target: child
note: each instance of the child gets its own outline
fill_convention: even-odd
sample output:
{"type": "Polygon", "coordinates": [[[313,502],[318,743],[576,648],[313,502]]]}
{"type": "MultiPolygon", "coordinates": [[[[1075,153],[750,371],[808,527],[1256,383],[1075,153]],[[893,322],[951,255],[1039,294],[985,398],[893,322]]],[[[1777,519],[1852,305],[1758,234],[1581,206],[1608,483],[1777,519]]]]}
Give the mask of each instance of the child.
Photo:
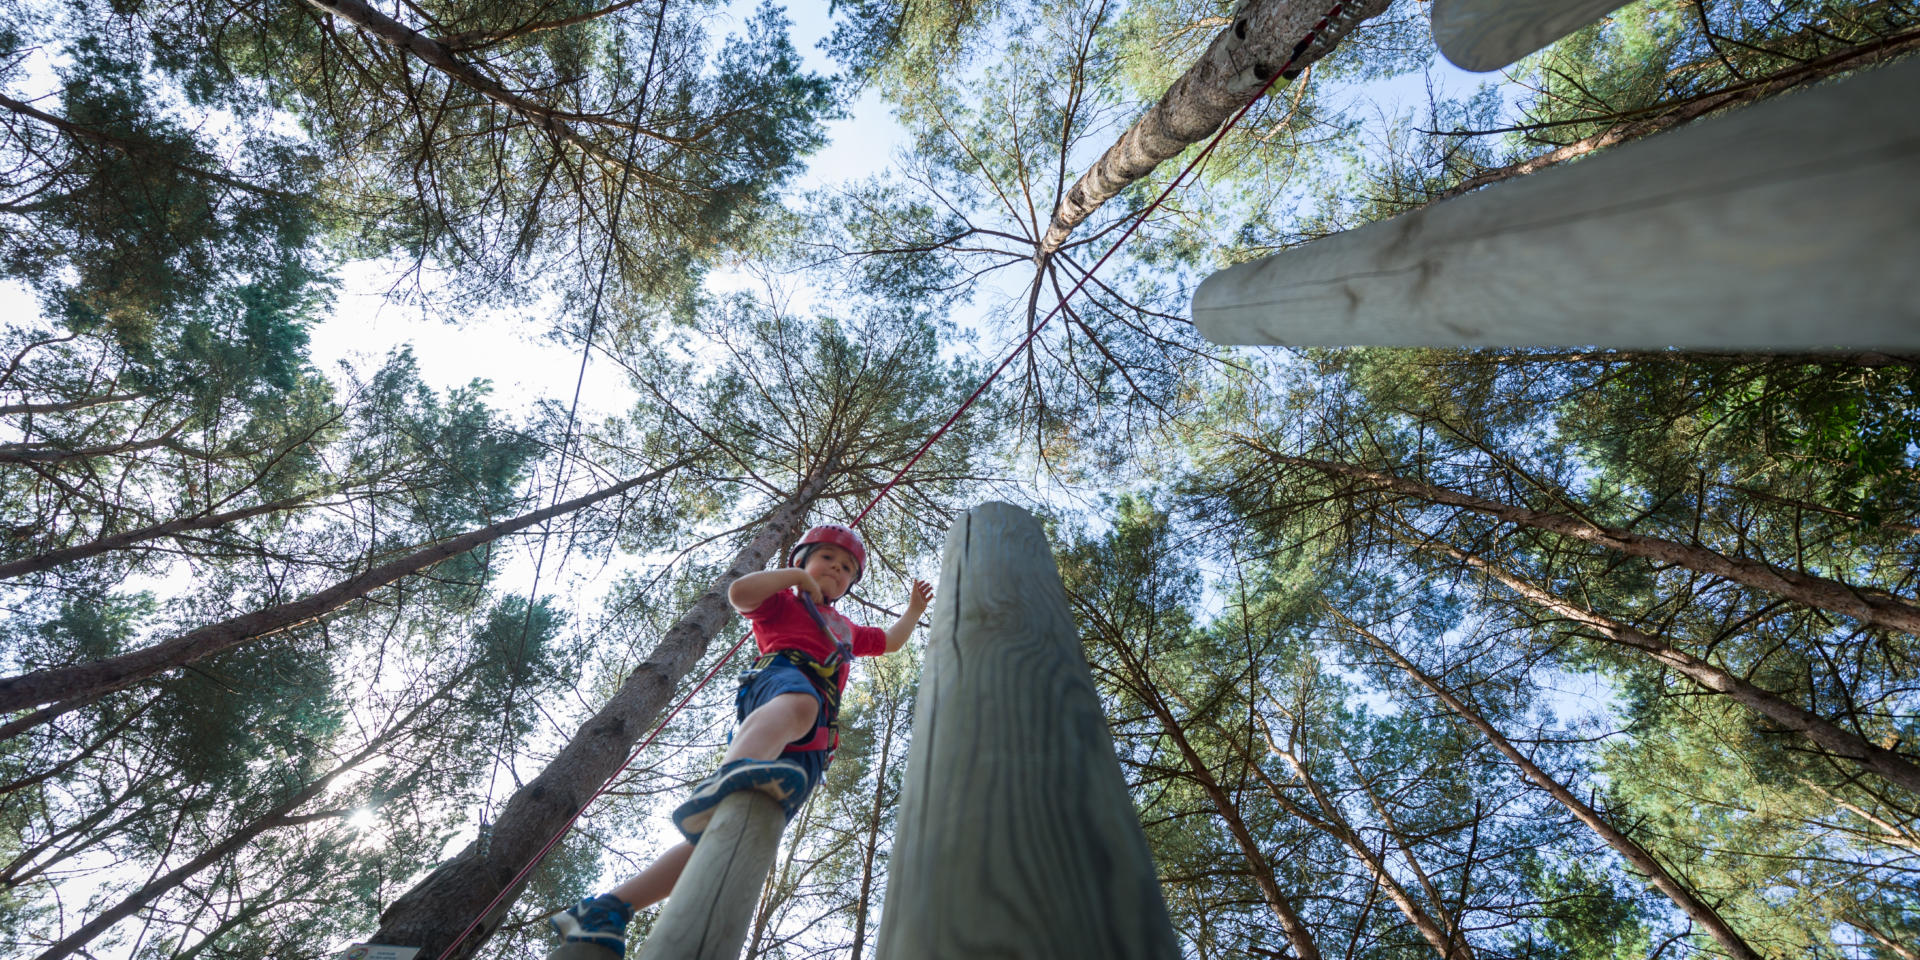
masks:
{"type": "Polygon", "coordinates": [[[830,607],[860,580],[867,556],[860,535],[848,527],[828,523],[810,529],[794,549],[787,567],[753,573],[737,579],[729,589],[729,601],[750,624],[761,656],[741,679],[735,707],[739,723],[718,771],[696,784],[690,798],[673,812],[674,823],[685,837],[641,873],[606,894],[585,900],[549,921],[566,942],[592,942],[624,957],[625,927],[633,912],[667,898],[720,800],[736,790],[759,789],[781,802],[789,822],[822,778],[837,742],[837,710],[854,656],[873,656],[901,650],[933,597],[931,585],[915,579],[906,612],[888,629],[856,626],[830,607]]]}

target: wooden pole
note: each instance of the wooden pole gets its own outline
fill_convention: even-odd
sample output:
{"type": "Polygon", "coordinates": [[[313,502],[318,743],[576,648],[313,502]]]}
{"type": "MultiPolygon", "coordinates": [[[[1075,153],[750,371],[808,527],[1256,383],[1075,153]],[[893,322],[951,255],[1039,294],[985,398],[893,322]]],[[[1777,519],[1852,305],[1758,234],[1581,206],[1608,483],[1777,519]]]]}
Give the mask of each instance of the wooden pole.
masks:
{"type": "Polygon", "coordinates": [[[1920,345],[1920,166],[1920,63],[1911,59],[1612,149],[1578,163],[1493,186],[1216,273],[1195,292],[1194,321],[1217,344],[1679,347],[1752,350],[1863,348],[1908,352],[1920,345]]]}
{"type": "Polygon", "coordinates": [[[760,791],[740,791],[723,798],[638,954],[636,960],[735,960],[739,958],[762,887],[774,862],[785,819],[778,803],[760,791]]]}
{"type": "Polygon", "coordinates": [[[1148,850],[1124,781],[1052,556],[1039,522],[1018,507],[993,502],[974,508],[949,531],[926,666],[922,677],[877,950],[878,960],[1124,958],[1175,958],[1179,952],[1148,850]]]}
{"type": "Polygon", "coordinates": [[[1431,11],[1432,30],[1436,43],[1449,61],[1468,71],[1491,71],[1509,65],[1579,29],[1623,5],[1623,0],[1433,0],[1431,11]]]}

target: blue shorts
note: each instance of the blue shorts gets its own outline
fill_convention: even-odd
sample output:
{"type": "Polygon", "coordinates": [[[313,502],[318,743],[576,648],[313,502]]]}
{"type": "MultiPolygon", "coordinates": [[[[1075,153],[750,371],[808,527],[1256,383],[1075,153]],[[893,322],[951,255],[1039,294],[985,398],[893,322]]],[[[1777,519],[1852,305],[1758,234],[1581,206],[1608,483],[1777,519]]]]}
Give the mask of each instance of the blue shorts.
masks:
{"type": "MultiPolygon", "coordinates": [[[[790,661],[779,659],[763,669],[742,673],[736,699],[736,723],[743,721],[749,713],[780,695],[790,693],[804,693],[813,698],[822,712],[826,709],[825,702],[802,668],[790,661]]],[[[802,799],[820,784],[829,761],[831,750],[790,751],[782,753],[782,758],[797,763],[808,772],[808,784],[802,799]]],[[[800,744],[813,739],[814,731],[809,730],[807,734],[793,743],[800,744]]],[[[823,717],[816,713],[816,726],[823,717]]]]}

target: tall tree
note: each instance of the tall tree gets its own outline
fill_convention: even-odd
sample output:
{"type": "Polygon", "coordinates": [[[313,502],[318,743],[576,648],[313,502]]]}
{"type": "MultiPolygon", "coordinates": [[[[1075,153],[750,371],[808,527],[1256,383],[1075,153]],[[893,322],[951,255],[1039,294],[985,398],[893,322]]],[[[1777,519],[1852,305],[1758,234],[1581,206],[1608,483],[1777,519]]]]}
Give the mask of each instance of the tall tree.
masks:
{"type": "MultiPolygon", "coordinates": [[[[636,353],[624,359],[646,397],[635,419],[671,425],[686,449],[706,448],[751,507],[747,538],[598,709],[539,772],[506,800],[487,838],[469,844],[384,910],[375,939],[470,956],[498,929],[521,890],[522,874],[619,767],[731,615],[725,597],[728,584],[779,555],[829,504],[845,510],[876,495],[892,470],[907,466],[919,442],[958,401],[973,372],[968,366],[940,360],[932,322],[908,307],[883,304],[849,320],[808,321],[744,299],[727,304],[709,331],[727,364],[701,383],[675,390],[664,358],[636,353]]],[[[976,426],[961,430],[902,479],[884,512],[871,513],[862,525],[871,540],[929,536],[907,526],[916,510],[939,505],[946,492],[972,476],[965,466],[982,433],[976,426]]]]}

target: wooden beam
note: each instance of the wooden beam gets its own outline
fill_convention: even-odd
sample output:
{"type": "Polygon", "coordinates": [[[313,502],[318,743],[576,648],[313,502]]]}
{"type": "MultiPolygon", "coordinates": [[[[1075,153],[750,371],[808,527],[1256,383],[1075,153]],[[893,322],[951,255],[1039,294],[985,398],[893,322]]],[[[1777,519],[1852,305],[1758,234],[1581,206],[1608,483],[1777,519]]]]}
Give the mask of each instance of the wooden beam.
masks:
{"type": "Polygon", "coordinates": [[[760,791],[739,791],[722,799],[637,956],[637,960],[738,960],[760,893],[775,859],[786,820],[778,802],[760,791]]]}
{"type": "Polygon", "coordinates": [[[1447,60],[1468,71],[1490,71],[1504,67],[1572,33],[1623,5],[1623,0],[1432,0],[1431,17],[1433,37],[1447,60]]]}
{"type": "Polygon", "coordinates": [[[1611,149],[1592,158],[1461,196],[1213,274],[1195,292],[1194,321],[1204,336],[1224,344],[1491,346],[1573,345],[1773,350],[1853,347],[1911,352],[1920,343],[1920,109],[1920,60],[1909,60],[1611,149]]]}
{"type": "Polygon", "coordinates": [[[879,960],[1086,958],[1092,960],[1178,957],[1178,947],[1046,538],[1039,523],[1021,508],[991,502],[973,509],[949,531],[926,665],[921,679],[877,952],[879,960]]]}
{"type": "Polygon", "coordinates": [[[619,956],[610,949],[599,945],[581,942],[569,942],[555,948],[547,954],[546,960],[619,960],[619,956]]]}

